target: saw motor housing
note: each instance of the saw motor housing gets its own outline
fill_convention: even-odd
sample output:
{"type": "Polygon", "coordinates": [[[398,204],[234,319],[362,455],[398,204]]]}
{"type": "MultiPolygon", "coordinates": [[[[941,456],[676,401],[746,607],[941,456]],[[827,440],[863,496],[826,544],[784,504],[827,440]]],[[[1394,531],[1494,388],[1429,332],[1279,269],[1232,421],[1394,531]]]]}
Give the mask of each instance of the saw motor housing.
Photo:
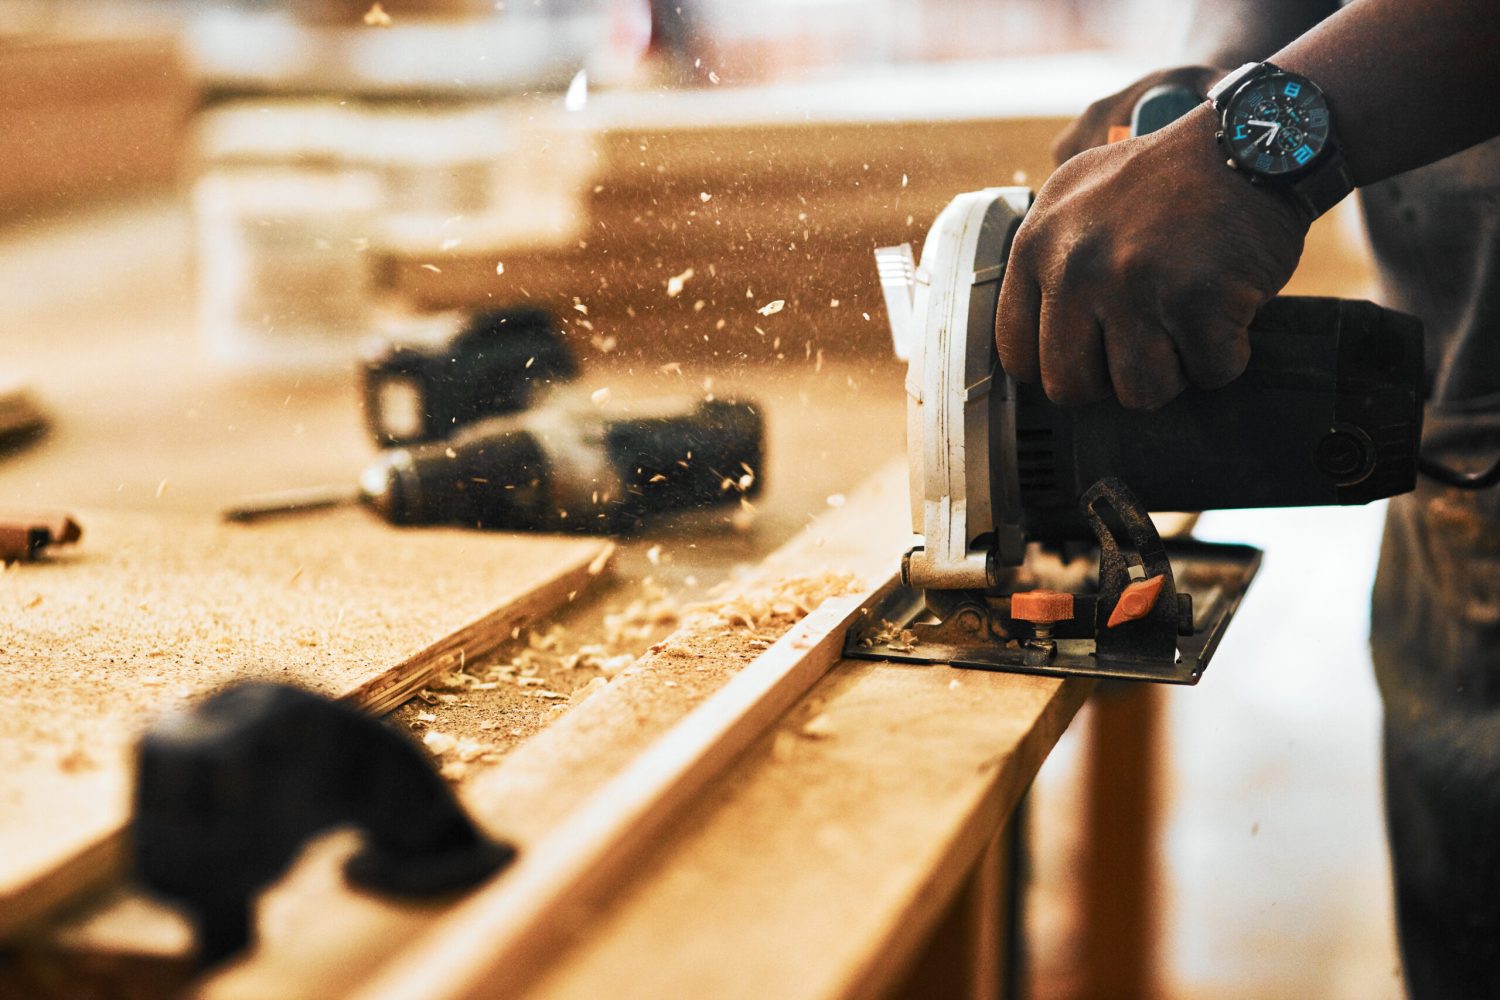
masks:
{"type": "Polygon", "coordinates": [[[850,654],[1048,673],[1196,682],[1259,564],[1259,552],[1248,547],[1162,539],[1147,512],[1365,503],[1414,488],[1421,423],[1422,331],[1418,320],[1368,303],[1335,299],[1281,297],[1263,307],[1250,331],[1251,361],[1241,378],[1217,390],[1190,389],[1159,411],[1130,411],[1112,399],[1081,407],[1058,407],[1037,385],[1016,382],[999,366],[993,325],[1009,247],[1033,198],[1026,188],[992,188],[959,196],[937,217],[914,269],[907,247],[876,252],[898,352],[909,359],[907,434],[914,530],[922,539],[903,559],[906,607],[882,609],[881,617],[910,628],[875,627],[851,642],[850,654]],[[1081,550],[1098,557],[1097,571],[1084,577],[1062,567],[1081,550]]]}

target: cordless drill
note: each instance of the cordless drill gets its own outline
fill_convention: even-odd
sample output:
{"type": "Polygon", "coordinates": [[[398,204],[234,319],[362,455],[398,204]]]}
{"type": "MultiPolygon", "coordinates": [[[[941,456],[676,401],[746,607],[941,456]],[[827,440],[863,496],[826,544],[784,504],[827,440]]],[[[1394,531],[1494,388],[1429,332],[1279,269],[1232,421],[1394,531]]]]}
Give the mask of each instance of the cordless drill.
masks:
{"type": "Polygon", "coordinates": [[[655,416],[608,418],[588,401],[575,398],[551,402],[517,414],[483,419],[445,440],[386,450],[360,477],[360,500],[394,524],[456,524],[481,528],[615,533],[634,529],[654,515],[713,506],[759,493],[763,479],[763,420],[752,403],[714,400],[655,416]]]}
{"type": "Polygon", "coordinates": [[[436,344],[377,343],[367,351],[360,371],[367,429],[382,451],[352,489],[293,490],[251,498],[224,513],[227,520],[244,522],[283,513],[353,503],[362,504],[393,524],[451,524],[490,529],[615,533],[635,529],[655,515],[728,504],[757,495],[763,485],[764,433],[762,414],[752,402],[715,400],[667,406],[641,416],[611,417],[585,394],[576,381],[578,367],[549,314],[534,308],[482,312],[470,318],[453,338],[436,344]]]}

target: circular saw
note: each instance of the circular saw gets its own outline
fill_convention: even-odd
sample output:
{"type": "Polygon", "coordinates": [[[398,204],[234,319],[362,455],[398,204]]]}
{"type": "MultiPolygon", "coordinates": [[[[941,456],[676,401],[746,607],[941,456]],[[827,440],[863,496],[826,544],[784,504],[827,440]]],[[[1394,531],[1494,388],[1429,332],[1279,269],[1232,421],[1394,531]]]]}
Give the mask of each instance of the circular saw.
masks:
{"type": "Polygon", "coordinates": [[[1075,408],[1052,404],[1038,385],[1017,382],[1000,365],[995,347],[995,315],[1010,244],[1032,201],[1030,190],[1011,186],[961,194],[937,217],[916,262],[908,246],[877,250],[877,263],[898,354],[909,360],[907,437],[913,526],[921,541],[902,558],[902,586],[849,641],[847,656],[1038,673],[1197,683],[1258,568],[1261,553],[1253,547],[1162,536],[1149,512],[1367,503],[1414,488],[1422,414],[1422,326],[1416,319],[1366,302],[1326,298],[1279,297],[1264,305],[1250,329],[1251,359],[1242,377],[1217,390],[1189,389],[1167,406],[1148,412],[1127,410],[1113,399],[1075,408]]]}

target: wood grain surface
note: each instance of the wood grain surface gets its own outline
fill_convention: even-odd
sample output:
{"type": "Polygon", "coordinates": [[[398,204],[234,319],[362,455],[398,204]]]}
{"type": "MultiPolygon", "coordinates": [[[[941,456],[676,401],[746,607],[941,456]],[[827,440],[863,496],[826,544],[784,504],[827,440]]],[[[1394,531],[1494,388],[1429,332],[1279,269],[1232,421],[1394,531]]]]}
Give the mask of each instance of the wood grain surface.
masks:
{"type": "MultiPolygon", "coordinates": [[[[612,900],[574,913],[575,947],[554,958],[551,975],[522,995],[529,999],[698,997],[794,1000],[880,997],[897,984],[998,832],[1093,684],[1019,675],[847,660],[836,665],[802,705],[752,747],[669,837],[658,843],[612,900]]],[[[447,995],[439,986],[421,996],[447,995]]]]}

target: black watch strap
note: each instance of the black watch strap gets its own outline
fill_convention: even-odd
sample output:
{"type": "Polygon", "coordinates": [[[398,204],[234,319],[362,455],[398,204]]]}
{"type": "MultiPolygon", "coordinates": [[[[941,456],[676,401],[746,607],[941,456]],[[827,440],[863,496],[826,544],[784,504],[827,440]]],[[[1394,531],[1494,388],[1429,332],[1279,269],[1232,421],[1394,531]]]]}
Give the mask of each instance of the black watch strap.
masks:
{"type": "Polygon", "coordinates": [[[1334,146],[1327,150],[1311,172],[1295,180],[1287,189],[1309,214],[1310,220],[1316,220],[1355,189],[1352,174],[1341,150],[1334,146]]]}

